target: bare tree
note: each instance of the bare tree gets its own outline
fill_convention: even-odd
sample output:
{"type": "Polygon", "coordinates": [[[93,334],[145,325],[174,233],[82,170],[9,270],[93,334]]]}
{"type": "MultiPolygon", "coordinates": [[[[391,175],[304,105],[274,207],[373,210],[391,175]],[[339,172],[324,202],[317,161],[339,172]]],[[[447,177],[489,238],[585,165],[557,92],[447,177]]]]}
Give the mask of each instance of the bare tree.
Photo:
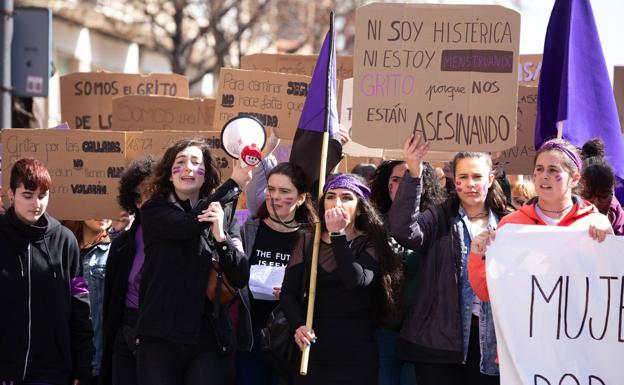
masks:
{"type": "Polygon", "coordinates": [[[191,86],[201,81],[204,75],[218,72],[223,66],[236,66],[243,49],[251,46],[248,41],[255,37],[252,32],[260,30],[260,22],[272,0],[147,0],[134,2],[134,6],[144,15],[146,24],[151,31],[151,45],[154,50],[168,58],[172,72],[187,75],[191,86]],[[247,40],[246,44],[241,44],[241,40],[247,40]]]}

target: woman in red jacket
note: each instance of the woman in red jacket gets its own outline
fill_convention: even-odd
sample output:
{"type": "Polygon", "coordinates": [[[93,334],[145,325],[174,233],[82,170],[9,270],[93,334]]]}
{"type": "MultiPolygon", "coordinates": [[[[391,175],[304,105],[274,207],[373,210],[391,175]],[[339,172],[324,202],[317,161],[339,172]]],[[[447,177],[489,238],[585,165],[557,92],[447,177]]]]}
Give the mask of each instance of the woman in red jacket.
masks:
{"type": "MultiPolygon", "coordinates": [[[[561,139],[554,139],[543,143],[536,155],[534,169],[534,182],[537,196],[511,214],[504,217],[499,223],[498,228],[508,223],[537,225],[568,226],[587,228],[590,237],[602,243],[607,234],[614,234],[611,226],[606,216],[602,215],[594,205],[571,192],[577,186],[581,177],[580,173],[582,165],[578,150],[570,143],[561,139]]],[[[489,296],[486,279],[485,261],[484,257],[488,245],[495,237],[495,232],[488,229],[475,238],[471,245],[471,252],[469,258],[469,280],[474,291],[482,301],[489,301],[489,296]]]]}

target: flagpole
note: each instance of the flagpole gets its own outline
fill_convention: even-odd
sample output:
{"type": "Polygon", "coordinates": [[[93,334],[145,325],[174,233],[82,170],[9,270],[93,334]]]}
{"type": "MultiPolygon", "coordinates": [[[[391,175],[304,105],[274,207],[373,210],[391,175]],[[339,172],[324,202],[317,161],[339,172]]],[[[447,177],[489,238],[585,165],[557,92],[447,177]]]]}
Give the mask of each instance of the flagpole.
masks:
{"type": "MultiPolygon", "coordinates": [[[[325,108],[325,116],[324,129],[321,150],[317,202],[320,206],[324,188],[327,163],[327,157],[329,138],[329,130],[331,110],[331,69],[331,64],[334,59],[335,52],[334,45],[334,11],[330,12],[330,33],[329,50],[327,70],[325,108]]],[[[306,322],[306,328],[311,331],[313,326],[313,317],[316,292],[318,257],[321,237],[321,226],[320,219],[315,226],[315,233],[309,281],[309,285],[306,322]]],[[[305,346],[302,355],[300,369],[300,375],[307,375],[310,350],[310,346],[305,346]]]]}

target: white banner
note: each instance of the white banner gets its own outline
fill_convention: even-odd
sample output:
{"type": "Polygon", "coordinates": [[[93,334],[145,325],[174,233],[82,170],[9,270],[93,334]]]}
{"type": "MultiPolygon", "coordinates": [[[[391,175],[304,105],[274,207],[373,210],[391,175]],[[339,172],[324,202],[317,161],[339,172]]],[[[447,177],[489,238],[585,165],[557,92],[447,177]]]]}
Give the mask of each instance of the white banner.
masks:
{"type": "Polygon", "coordinates": [[[619,385],[624,384],[624,314],[624,237],[609,236],[602,244],[592,240],[585,230],[564,227],[507,225],[497,231],[497,236],[487,253],[487,278],[495,322],[502,385],[619,385]]]}

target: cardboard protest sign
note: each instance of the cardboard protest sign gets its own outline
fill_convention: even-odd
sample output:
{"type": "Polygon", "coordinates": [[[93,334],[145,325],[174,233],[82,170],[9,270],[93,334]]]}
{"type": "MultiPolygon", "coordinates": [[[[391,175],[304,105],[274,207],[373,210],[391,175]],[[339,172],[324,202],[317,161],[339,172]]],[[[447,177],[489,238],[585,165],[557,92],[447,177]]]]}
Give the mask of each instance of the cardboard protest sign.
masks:
{"type": "Polygon", "coordinates": [[[518,82],[522,85],[533,86],[537,86],[539,83],[543,58],[543,54],[520,54],[518,62],[518,82]]]}
{"type": "Polygon", "coordinates": [[[602,243],[591,239],[584,228],[552,226],[529,226],[509,224],[498,230],[495,241],[488,247],[486,262],[487,279],[496,332],[501,385],[552,385],[571,384],[602,385],[622,383],[621,361],[613,358],[622,356],[622,340],[624,281],[623,237],[610,236],[602,243]]]}
{"type": "Polygon", "coordinates": [[[185,76],[174,74],[156,74],[146,75],[97,72],[99,73],[74,73],[66,75],[60,77],[61,101],[61,121],[67,121],[72,129],[110,130],[112,125],[112,99],[119,96],[132,95],[160,95],[182,97],[189,97],[189,85],[188,80],[185,76]]]}
{"type": "Polygon", "coordinates": [[[126,145],[125,150],[128,163],[134,159],[147,155],[151,155],[157,158],[161,157],[169,146],[179,140],[187,138],[202,138],[206,140],[209,145],[217,167],[220,171],[222,180],[229,178],[232,172],[233,163],[235,160],[229,157],[221,147],[221,139],[220,132],[216,131],[205,131],[201,132],[193,131],[145,131],[141,132],[126,132],[126,145]]]}
{"type": "Polygon", "coordinates": [[[220,72],[219,82],[215,113],[214,127],[220,130],[227,121],[236,116],[243,115],[250,115],[258,118],[265,127],[274,129],[279,138],[292,140],[294,136],[304,104],[311,78],[307,76],[277,73],[231,69],[223,69],[220,72]]]}
{"type": "Polygon", "coordinates": [[[113,98],[112,106],[112,129],[122,131],[146,131],[157,130],[180,131],[213,131],[215,99],[196,99],[162,96],[146,96],[132,95],[113,98]]]}
{"type": "Polygon", "coordinates": [[[357,36],[354,56],[353,139],[362,145],[388,149],[401,148],[405,138],[412,132],[421,133],[435,151],[456,151],[460,150],[493,151],[505,149],[515,145],[517,83],[517,61],[520,33],[520,16],[518,12],[498,6],[480,5],[446,5],[373,3],[356,9],[357,36]]]}
{"type": "MultiPolygon", "coordinates": [[[[4,129],[2,135],[3,165],[9,170],[16,160],[22,157],[33,157],[43,162],[49,170],[52,180],[48,212],[58,219],[72,219],[77,220],[95,218],[118,218],[120,210],[116,200],[119,178],[126,162],[124,151],[125,132],[72,130],[36,129],[4,129]]],[[[3,185],[8,186],[10,174],[6,172],[3,176],[3,185]]]]}
{"type": "MultiPolygon", "coordinates": [[[[308,76],[312,76],[318,57],[318,55],[277,54],[263,54],[244,55],[241,59],[240,69],[296,74],[308,76]]],[[[353,56],[336,56],[336,79],[341,80],[353,77],[353,56]]]]}
{"type": "Polygon", "coordinates": [[[507,174],[526,175],[530,175],[533,173],[534,159],[536,152],[534,145],[535,124],[537,109],[537,98],[538,88],[535,86],[519,86],[518,95],[517,141],[516,146],[502,151],[498,157],[494,160],[494,164],[503,167],[507,174]]]}
{"type": "Polygon", "coordinates": [[[621,127],[622,133],[624,133],[624,66],[616,66],[614,69],[614,75],[613,84],[614,92],[616,103],[618,110],[619,119],[621,127]]]}
{"type": "Polygon", "coordinates": [[[350,78],[343,81],[342,88],[342,94],[339,115],[339,121],[351,134],[352,122],[353,98],[353,78],[350,78]]]}

